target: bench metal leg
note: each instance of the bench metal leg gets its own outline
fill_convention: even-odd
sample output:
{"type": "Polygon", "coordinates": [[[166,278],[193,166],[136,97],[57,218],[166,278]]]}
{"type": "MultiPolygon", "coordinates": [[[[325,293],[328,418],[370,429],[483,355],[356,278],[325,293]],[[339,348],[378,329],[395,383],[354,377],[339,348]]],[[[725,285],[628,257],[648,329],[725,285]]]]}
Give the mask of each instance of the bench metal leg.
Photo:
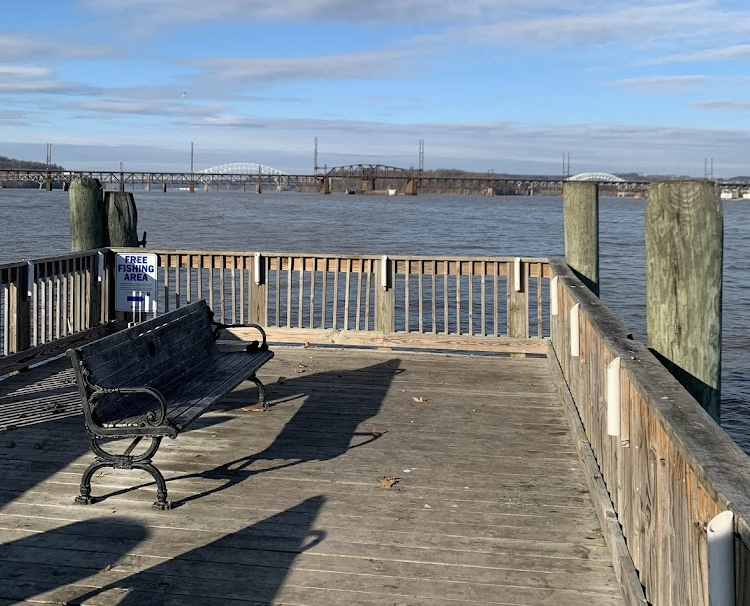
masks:
{"type": "Polygon", "coordinates": [[[249,376],[249,380],[255,383],[258,388],[259,392],[259,403],[263,408],[264,411],[268,411],[268,404],[267,404],[265,387],[261,381],[254,375],[250,377],[249,376]]]}
{"type": "Polygon", "coordinates": [[[171,505],[167,499],[167,490],[166,483],[162,474],[151,462],[160,445],[162,437],[151,437],[151,443],[144,453],[135,456],[130,454],[143,437],[136,437],[127,449],[124,454],[112,454],[103,449],[99,438],[95,436],[90,436],[90,447],[96,456],[95,461],[91,463],[83,474],[80,486],[80,494],[74,501],[80,504],[91,504],[95,500],[91,495],[91,480],[95,472],[104,467],[111,467],[115,469],[140,469],[149,473],[155,480],[157,487],[157,501],[152,505],[160,510],[170,509],[171,505]]]}

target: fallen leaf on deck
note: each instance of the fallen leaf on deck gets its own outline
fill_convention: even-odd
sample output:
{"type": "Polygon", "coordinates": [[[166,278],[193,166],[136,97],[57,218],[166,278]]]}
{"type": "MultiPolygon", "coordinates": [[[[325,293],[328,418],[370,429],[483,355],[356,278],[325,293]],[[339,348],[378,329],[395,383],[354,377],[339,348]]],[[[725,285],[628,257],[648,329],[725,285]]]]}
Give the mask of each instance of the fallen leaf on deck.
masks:
{"type": "Polygon", "coordinates": [[[282,377],[284,376],[280,377],[279,377],[277,381],[278,384],[284,384],[286,380],[286,377],[282,377]]]}
{"type": "Polygon", "coordinates": [[[374,428],[371,429],[371,433],[374,437],[378,438],[382,436],[385,432],[384,431],[382,432],[378,431],[374,428]]]}
{"type": "Polygon", "coordinates": [[[108,565],[99,571],[99,573],[102,573],[110,571],[112,568],[112,566],[110,565],[108,565]]]}
{"type": "Polygon", "coordinates": [[[391,476],[385,476],[380,479],[380,488],[385,490],[389,490],[395,485],[399,483],[399,478],[391,476]]]}
{"type": "Polygon", "coordinates": [[[309,342],[305,342],[303,345],[303,348],[308,348],[310,347],[310,343],[309,342]]]}
{"type": "Polygon", "coordinates": [[[245,412],[266,412],[266,409],[261,406],[253,406],[251,407],[242,407],[241,410],[245,412]]]}
{"type": "Polygon", "coordinates": [[[416,396],[412,398],[414,402],[418,402],[420,403],[425,402],[425,400],[423,396],[416,396]]]}

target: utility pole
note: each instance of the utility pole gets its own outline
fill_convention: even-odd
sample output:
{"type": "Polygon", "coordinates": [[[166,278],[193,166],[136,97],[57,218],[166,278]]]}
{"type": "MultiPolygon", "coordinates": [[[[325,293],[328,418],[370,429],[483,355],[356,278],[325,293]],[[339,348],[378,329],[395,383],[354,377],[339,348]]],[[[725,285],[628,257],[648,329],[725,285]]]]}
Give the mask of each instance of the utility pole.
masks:
{"type": "Polygon", "coordinates": [[[420,138],[419,143],[419,174],[422,175],[424,168],[424,140],[420,138]]]}
{"type": "Polygon", "coordinates": [[[318,175],[318,137],[316,136],[314,140],[314,175],[318,175]]]}

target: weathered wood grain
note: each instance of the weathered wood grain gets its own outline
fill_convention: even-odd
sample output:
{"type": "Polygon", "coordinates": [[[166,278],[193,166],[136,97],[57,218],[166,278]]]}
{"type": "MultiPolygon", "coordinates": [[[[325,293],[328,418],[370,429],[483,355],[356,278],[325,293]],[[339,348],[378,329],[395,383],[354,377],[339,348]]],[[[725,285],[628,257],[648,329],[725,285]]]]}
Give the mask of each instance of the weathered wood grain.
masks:
{"type": "MultiPolygon", "coordinates": [[[[305,606],[497,604],[622,605],[622,598],[603,537],[545,360],[304,348],[279,348],[262,373],[273,405],[269,413],[248,412],[255,390],[244,385],[180,437],[180,443],[165,443],[157,458],[179,507],[168,513],[150,510],[153,490],[149,476],[108,470],[94,480],[108,496],[91,506],[73,506],[78,474],[88,459],[81,426],[75,416],[46,420],[0,433],[0,443],[14,439],[14,448],[0,448],[0,599],[13,603],[44,601],[101,604],[294,604],[305,606]],[[383,475],[400,478],[390,491],[379,488],[383,475]]],[[[34,401],[16,376],[12,389],[0,382],[0,408],[19,397],[30,411],[34,401]]],[[[35,369],[34,392],[51,395],[67,385],[49,368],[58,386],[45,392],[41,369],[35,369]]]]}

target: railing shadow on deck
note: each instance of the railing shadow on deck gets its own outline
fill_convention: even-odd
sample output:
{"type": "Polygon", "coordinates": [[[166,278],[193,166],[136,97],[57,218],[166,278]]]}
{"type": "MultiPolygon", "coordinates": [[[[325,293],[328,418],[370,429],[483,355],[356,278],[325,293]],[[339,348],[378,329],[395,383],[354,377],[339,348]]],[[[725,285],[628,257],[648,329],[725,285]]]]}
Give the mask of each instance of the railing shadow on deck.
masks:
{"type": "Polygon", "coordinates": [[[707,525],[718,513],[728,510],[734,512],[735,606],[750,606],[750,459],[644,345],[630,339],[627,330],[609,309],[578,279],[563,259],[551,259],[551,351],[578,413],[616,515],[648,602],[654,605],[709,606],[707,525]]]}
{"type": "Polygon", "coordinates": [[[18,603],[54,593],[56,603],[68,603],[76,590],[65,586],[74,585],[87,578],[113,568],[149,536],[148,529],[140,522],[113,516],[104,518],[75,522],[0,545],[0,559],[3,569],[3,577],[14,581],[0,583],[0,601],[11,600],[18,603]]]}
{"type": "Polygon", "coordinates": [[[254,605],[261,606],[274,604],[295,561],[299,555],[321,543],[326,538],[326,532],[312,528],[325,502],[325,496],[316,496],[241,530],[229,534],[217,540],[168,559],[162,563],[104,585],[100,588],[68,598],[65,603],[84,603],[113,590],[120,606],[150,604],[159,593],[158,603],[218,603],[222,600],[247,600],[250,596],[254,605]]]}

